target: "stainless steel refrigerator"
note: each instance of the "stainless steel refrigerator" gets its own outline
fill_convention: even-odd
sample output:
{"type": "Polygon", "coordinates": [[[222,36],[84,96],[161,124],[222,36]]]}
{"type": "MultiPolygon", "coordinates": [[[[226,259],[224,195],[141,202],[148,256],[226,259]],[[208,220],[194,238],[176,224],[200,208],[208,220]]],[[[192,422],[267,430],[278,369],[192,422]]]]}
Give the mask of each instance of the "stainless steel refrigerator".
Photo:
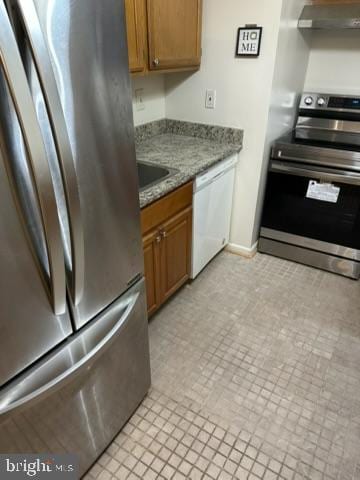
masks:
{"type": "Polygon", "coordinates": [[[144,287],[138,184],[133,134],[132,107],[123,0],[0,0],[0,453],[72,452],[79,455],[81,474],[87,470],[122,427],[144,397],[150,385],[148,334],[144,287]]]}

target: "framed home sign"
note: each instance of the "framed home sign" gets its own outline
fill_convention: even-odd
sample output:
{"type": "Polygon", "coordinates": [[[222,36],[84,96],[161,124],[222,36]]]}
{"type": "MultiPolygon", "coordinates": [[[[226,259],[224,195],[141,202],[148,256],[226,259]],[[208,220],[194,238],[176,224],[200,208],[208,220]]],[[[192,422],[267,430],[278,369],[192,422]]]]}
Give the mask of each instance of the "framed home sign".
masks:
{"type": "Polygon", "coordinates": [[[255,25],[247,25],[244,27],[240,27],[238,30],[236,50],[236,57],[258,57],[260,53],[261,42],[262,34],[262,28],[255,25]]]}

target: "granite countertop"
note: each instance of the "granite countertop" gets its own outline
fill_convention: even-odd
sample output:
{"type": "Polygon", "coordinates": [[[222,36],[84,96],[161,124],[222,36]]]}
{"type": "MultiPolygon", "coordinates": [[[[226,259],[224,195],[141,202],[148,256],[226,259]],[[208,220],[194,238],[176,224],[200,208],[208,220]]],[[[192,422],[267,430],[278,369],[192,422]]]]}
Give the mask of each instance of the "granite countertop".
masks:
{"type": "Polygon", "coordinates": [[[243,132],[239,130],[170,120],[165,119],[136,128],[136,147],[137,161],[141,161],[178,170],[177,172],[154,185],[147,188],[140,192],[140,203],[141,209],[196,177],[200,173],[224,159],[239,152],[242,148],[243,132]]]}

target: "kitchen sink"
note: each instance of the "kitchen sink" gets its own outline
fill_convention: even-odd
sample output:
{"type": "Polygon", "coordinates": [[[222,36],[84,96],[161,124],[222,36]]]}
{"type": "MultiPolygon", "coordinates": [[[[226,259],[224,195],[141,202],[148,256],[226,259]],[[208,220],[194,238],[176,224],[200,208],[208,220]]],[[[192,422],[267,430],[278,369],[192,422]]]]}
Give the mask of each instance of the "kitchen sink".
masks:
{"type": "Polygon", "coordinates": [[[141,161],[137,163],[139,182],[139,187],[141,191],[165,179],[178,172],[178,170],[159,166],[149,163],[141,161]]]}

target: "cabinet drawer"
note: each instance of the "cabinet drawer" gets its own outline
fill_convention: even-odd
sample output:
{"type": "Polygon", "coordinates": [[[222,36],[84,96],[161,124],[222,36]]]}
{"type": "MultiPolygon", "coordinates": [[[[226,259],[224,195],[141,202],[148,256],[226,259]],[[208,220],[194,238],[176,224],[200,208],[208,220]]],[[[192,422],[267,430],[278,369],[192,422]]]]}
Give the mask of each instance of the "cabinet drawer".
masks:
{"type": "Polygon", "coordinates": [[[141,211],[141,226],[143,235],[147,233],[151,230],[159,226],[164,222],[182,210],[192,205],[192,200],[193,186],[192,181],[188,183],[155,202],[141,211]]]}

